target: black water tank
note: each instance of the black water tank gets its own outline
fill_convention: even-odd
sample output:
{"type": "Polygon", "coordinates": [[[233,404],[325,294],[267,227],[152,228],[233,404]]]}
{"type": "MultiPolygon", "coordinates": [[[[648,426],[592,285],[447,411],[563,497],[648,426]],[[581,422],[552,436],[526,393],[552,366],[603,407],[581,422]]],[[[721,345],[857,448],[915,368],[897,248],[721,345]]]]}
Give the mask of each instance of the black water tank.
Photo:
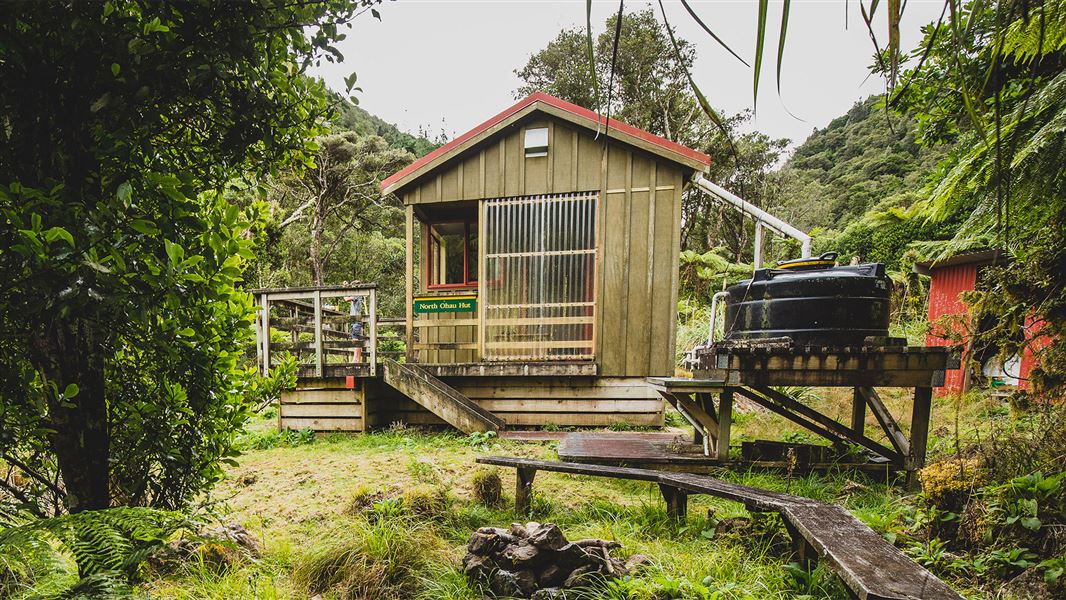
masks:
{"type": "Polygon", "coordinates": [[[778,268],[756,270],[753,278],[729,287],[725,317],[726,340],[790,337],[796,345],[832,346],[860,346],[867,336],[888,337],[890,314],[889,303],[890,283],[883,264],[875,263],[846,266],[833,266],[834,253],[820,258],[780,264],[778,268]]]}

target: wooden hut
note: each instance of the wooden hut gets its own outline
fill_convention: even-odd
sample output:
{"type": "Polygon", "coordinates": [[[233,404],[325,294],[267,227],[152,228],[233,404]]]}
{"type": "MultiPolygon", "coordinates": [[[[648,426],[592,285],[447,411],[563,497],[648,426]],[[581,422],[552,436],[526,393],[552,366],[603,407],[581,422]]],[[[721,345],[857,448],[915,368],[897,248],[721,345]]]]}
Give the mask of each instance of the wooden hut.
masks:
{"type": "Polygon", "coordinates": [[[399,196],[406,210],[406,313],[402,320],[406,359],[327,373],[320,367],[315,373],[319,385],[331,375],[347,374],[363,408],[362,428],[399,421],[418,424],[447,422],[466,430],[489,429],[501,426],[663,424],[663,399],[645,383],[648,376],[670,376],[674,370],[679,242],[682,194],[692,175],[709,167],[709,156],[543,93],[535,93],[383,181],[382,194],[399,196]]]}

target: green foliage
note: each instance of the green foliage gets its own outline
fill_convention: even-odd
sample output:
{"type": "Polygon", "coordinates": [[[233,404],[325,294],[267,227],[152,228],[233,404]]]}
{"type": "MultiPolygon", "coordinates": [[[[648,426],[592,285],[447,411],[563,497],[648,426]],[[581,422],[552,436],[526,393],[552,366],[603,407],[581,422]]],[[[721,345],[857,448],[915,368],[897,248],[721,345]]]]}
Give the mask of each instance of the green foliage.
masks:
{"type": "MultiPolygon", "coordinates": [[[[297,381],[298,360],[294,356],[284,353],[279,353],[277,363],[271,367],[269,375],[265,377],[252,373],[247,374],[251,384],[245,396],[250,402],[255,412],[261,412],[269,406],[279,401],[281,396],[281,392],[295,388],[297,381]]],[[[252,371],[257,371],[256,367],[251,367],[252,371]]]]}
{"type": "Polygon", "coordinates": [[[830,122],[825,128],[817,130],[797,148],[782,170],[784,190],[771,210],[803,230],[821,229],[842,230],[894,195],[899,198],[879,211],[908,206],[917,199],[912,194],[922,188],[944,151],[922,147],[918,142],[914,117],[907,115],[888,115],[882,105],[882,97],[874,96],[856,103],[846,114],[830,122]]]}
{"type": "Polygon", "coordinates": [[[498,434],[494,431],[486,431],[484,432],[472,432],[464,439],[464,443],[472,447],[480,450],[484,450],[494,445],[498,438],[498,434]]]}
{"type": "Polygon", "coordinates": [[[1066,331],[1066,249],[1061,242],[1066,232],[1066,48],[1066,2],[1050,0],[1032,6],[1006,1],[969,4],[964,11],[951,11],[951,20],[938,37],[932,26],[925,29],[929,58],[906,74],[912,83],[900,95],[900,107],[920,110],[919,134],[926,145],[954,142],[955,150],[936,173],[927,198],[917,208],[925,219],[938,223],[960,218],[961,224],[948,242],[921,248],[932,258],[941,259],[971,248],[996,246],[1005,252],[1003,263],[985,273],[985,288],[971,299],[971,313],[994,317],[995,325],[975,336],[977,346],[995,347],[1004,358],[1034,343],[1033,317],[1042,318],[1049,346],[1040,352],[1041,364],[1034,374],[1034,387],[1052,392],[1066,383],[1066,331]]]}
{"type": "Polygon", "coordinates": [[[102,597],[130,591],[128,586],[150,554],[176,532],[189,524],[186,518],[178,513],[145,508],[117,508],[99,511],[89,511],[47,519],[40,519],[27,524],[0,530],[0,596],[7,598],[41,598],[102,597]]]}
{"type": "Polygon", "coordinates": [[[334,100],[336,111],[331,122],[334,131],[351,131],[363,138],[376,137],[383,138],[391,148],[408,152],[415,157],[422,157],[436,148],[438,144],[431,141],[423,135],[415,136],[400,130],[394,125],[385,121],[362,108],[331,93],[330,97],[334,100]]]}
{"type": "Polygon", "coordinates": [[[700,254],[692,250],[683,250],[679,257],[679,294],[684,301],[707,302],[714,291],[726,285],[731,285],[751,276],[753,266],[734,263],[724,256],[727,251],[723,248],[715,248],[700,254]]]}
{"type": "Polygon", "coordinates": [[[382,137],[361,135],[349,131],[320,136],[316,141],[318,149],[313,166],[306,168],[297,166],[278,177],[271,186],[271,221],[267,229],[268,242],[259,268],[261,282],[271,285],[318,285],[348,281],[380,281],[382,300],[396,302],[395,297],[402,296],[403,250],[403,211],[397,198],[381,199],[379,184],[387,176],[410,163],[415,158],[410,152],[390,146],[382,137]]]}
{"type": "Polygon", "coordinates": [[[113,502],[173,507],[185,504],[220,477],[219,461],[232,457],[234,437],[246,417],[248,374],[241,366],[242,350],[252,334],[253,305],[239,288],[261,230],[263,177],[289,164],[313,164],[312,137],[326,108],[322,85],[301,75],[309,66],[342,58],[332,43],[343,36],[337,29],[371,1],[324,0],[298,3],[270,0],[251,3],[179,2],[5,3],[0,18],[0,80],[0,114],[0,278],[0,363],[14,366],[0,381],[4,454],[19,456],[46,480],[58,469],[69,510],[104,507],[113,502]],[[80,391],[71,399],[57,392],[74,384],[80,391]]]}
{"type": "Polygon", "coordinates": [[[248,431],[238,438],[237,446],[243,450],[263,450],[281,447],[292,447],[313,444],[316,438],[313,430],[309,428],[299,430],[287,429],[279,431],[275,429],[264,431],[248,431]]]}
{"type": "Polygon", "coordinates": [[[1066,510],[1064,490],[1065,472],[1045,477],[1043,473],[1038,471],[986,489],[985,494],[991,496],[989,511],[1000,519],[1007,526],[1019,526],[1030,531],[1038,531],[1045,521],[1066,522],[1066,510]]]}

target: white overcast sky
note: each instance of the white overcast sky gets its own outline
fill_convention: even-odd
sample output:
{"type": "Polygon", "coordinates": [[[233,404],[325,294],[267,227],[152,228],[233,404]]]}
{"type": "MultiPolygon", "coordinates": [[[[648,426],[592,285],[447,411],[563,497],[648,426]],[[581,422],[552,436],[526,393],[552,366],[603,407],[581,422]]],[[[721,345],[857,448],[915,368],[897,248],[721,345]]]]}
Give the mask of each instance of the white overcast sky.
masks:
{"type": "MultiPolygon", "coordinates": [[[[393,0],[380,5],[381,22],[364,13],[339,45],[346,61],[322,66],[317,72],[333,90],[344,91],[343,78],[354,70],[358,75],[360,106],[412,133],[426,127],[434,134],[444,131],[450,138],[471,128],[513,103],[513,91],[521,84],[513,72],[566,27],[585,26],[584,0],[393,0]]],[[[801,143],[812,131],[844,113],[856,100],[883,91],[883,80],[868,76],[867,66],[873,62],[873,47],[860,15],[858,0],[792,0],[780,97],[776,89],[776,53],[782,3],[770,0],[769,24],[756,118],[751,128],[801,143]],[[784,106],[801,120],[790,116],[784,106]]],[[[667,15],[680,36],[696,44],[698,56],[694,71],[695,80],[715,107],[729,114],[752,107],[752,72],[721,48],[692,20],[678,0],[666,0],[667,15]]],[[[689,0],[706,24],[752,64],[758,7],[755,0],[689,0]]],[[[909,51],[921,41],[920,26],[939,17],[943,0],[908,0],[901,26],[902,46],[909,51]]],[[[594,1],[593,25],[597,34],[609,15],[617,11],[618,1],[594,1]]],[[[879,43],[887,38],[883,7],[875,17],[879,43]]],[[[639,10],[649,4],[645,1],[627,0],[626,11],[639,10]]]]}

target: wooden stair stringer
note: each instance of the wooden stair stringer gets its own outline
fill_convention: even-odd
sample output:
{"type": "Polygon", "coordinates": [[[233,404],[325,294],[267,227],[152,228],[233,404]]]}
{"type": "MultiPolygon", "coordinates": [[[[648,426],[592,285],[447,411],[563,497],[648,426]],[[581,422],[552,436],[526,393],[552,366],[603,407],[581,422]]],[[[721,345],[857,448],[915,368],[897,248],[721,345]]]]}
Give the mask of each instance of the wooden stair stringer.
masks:
{"type": "Polygon", "coordinates": [[[497,432],[506,428],[504,421],[494,414],[486,410],[464,395],[417,365],[399,363],[392,359],[386,359],[382,361],[384,368],[384,382],[391,387],[462,432],[467,433],[493,431],[497,432]]]}

